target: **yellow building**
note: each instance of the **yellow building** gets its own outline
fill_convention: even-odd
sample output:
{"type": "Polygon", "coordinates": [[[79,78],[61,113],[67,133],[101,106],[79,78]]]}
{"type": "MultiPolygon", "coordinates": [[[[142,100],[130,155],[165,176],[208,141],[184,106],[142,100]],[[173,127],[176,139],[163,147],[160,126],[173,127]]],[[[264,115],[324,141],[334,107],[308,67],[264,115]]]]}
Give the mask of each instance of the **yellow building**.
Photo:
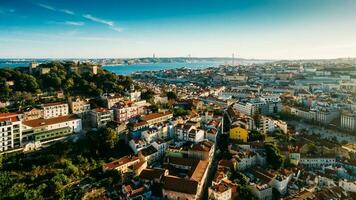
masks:
{"type": "Polygon", "coordinates": [[[229,134],[230,139],[236,140],[240,140],[244,142],[247,142],[248,136],[248,131],[246,129],[239,127],[235,127],[230,129],[229,134]]]}

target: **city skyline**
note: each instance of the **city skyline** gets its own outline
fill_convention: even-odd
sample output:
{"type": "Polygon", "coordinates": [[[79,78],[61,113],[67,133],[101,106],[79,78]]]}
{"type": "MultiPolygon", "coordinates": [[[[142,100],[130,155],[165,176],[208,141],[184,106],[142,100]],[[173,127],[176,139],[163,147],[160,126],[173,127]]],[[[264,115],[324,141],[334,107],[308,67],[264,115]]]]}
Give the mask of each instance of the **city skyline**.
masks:
{"type": "Polygon", "coordinates": [[[231,57],[232,52],[237,57],[263,59],[306,59],[352,57],[356,56],[356,30],[355,26],[356,18],[354,11],[356,7],[356,2],[344,0],[340,1],[327,0],[297,1],[234,1],[222,2],[214,0],[189,2],[185,1],[106,1],[102,2],[94,1],[87,3],[83,1],[10,1],[0,0],[0,58],[112,58],[151,57],[154,52],[157,57],[184,57],[188,55],[195,57],[231,57]]]}

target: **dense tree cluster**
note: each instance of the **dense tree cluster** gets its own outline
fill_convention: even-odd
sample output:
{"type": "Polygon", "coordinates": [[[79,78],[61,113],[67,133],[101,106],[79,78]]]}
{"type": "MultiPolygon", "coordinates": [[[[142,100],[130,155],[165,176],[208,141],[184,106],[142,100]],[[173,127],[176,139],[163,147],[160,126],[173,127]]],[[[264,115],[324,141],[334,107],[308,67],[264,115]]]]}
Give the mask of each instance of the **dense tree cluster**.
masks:
{"type": "Polygon", "coordinates": [[[252,130],[249,134],[249,136],[248,140],[252,142],[253,141],[264,141],[266,137],[266,135],[261,133],[262,132],[260,132],[256,130],[252,130]]]}
{"type": "Polygon", "coordinates": [[[177,94],[175,92],[171,91],[170,91],[166,93],[168,100],[177,100],[177,94]]]}
{"type": "Polygon", "coordinates": [[[190,112],[190,111],[185,109],[181,107],[177,107],[179,108],[174,108],[173,111],[173,116],[175,117],[188,115],[190,112]]]}
{"type": "Polygon", "coordinates": [[[231,176],[230,179],[231,180],[238,184],[237,190],[239,195],[234,199],[254,200],[256,199],[256,198],[248,184],[248,178],[242,173],[238,171],[234,171],[231,176]]]}
{"type": "Polygon", "coordinates": [[[90,132],[87,137],[83,137],[74,142],[67,141],[56,143],[48,147],[28,155],[24,154],[15,155],[7,157],[0,156],[0,199],[79,199],[84,195],[86,191],[77,185],[87,181],[92,183],[101,182],[108,187],[121,182],[121,175],[115,171],[110,171],[106,173],[102,173],[102,163],[111,161],[115,158],[121,157],[129,153],[129,147],[124,144],[118,144],[116,131],[110,128],[106,128],[90,132]],[[120,146],[120,151],[117,147],[120,146]]]}
{"type": "Polygon", "coordinates": [[[104,129],[94,130],[96,131],[91,131],[87,133],[90,145],[92,148],[93,153],[99,154],[101,155],[109,153],[116,148],[118,144],[117,135],[117,134],[115,130],[111,128],[102,128],[104,129]]]}
{"type": "Polygon", "coordinates": [[[144,100],[148,100],[148,101],[153,99],[153,98],[155,94],[152,90],[147,90],[141,93],[141,98],[144,100]]]}
{"type": "Polygon", "coordinates": [[[44,92],[52,92],[62,90],[67,96],[72,95],[80,95],[92,97],[98,96],[105,92],[123,93],[125,89],[128,89],[132,83],[132,78],[114,74],[104,70],[98,69],[98,73],[94,74],[90,72],[80,74],[71,70],[71,67],[85,67],[85,65],[73,63],[74,62],[50,62],[52,63],[41,64],[38,68],[48,68],[51,70],[47,73],[43,74],[37,73],[28,74],[24,68],[11,69],[7,68],[0,69],[0,99],[11,99],[16,92],[25,92],[34,94],[44,92]],[[14,85],[12,86],[6,83],[6,81],[13,81],[14,85]]]}
{"type": "Polygon", "coordinates": [[[282,167],[284,163],[284,158],[281,154],[280,151],[275,145],[271,144],[266,144],[265,148],[266,150],[267,161],[271,168],[276,169],[278,169],[282,167]]]}

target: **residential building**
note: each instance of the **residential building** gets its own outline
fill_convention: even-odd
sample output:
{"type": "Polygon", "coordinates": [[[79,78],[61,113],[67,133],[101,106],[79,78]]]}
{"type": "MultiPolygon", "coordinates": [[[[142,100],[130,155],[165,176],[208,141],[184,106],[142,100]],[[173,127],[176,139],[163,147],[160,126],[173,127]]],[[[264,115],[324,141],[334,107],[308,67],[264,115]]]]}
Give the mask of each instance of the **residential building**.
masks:
{"type": "Polygon", "coordinates": [[[165,122],[173,118],[173,113],[168,111],[166,112],[154,113],[148,114],[143,116],[143,121],[147,122],[147,124],[152,125],[158,123],[165,122]]]}
{"type": "Polygon", "coordinates": [[[174,169],[186,171],[185,178],[182,177],[170,175],[164,177],[163,180],[162,192],[164,198],[175,200],[178,199],[187,199],[191,200],[195,199],[199,199],[202,193],[202,189],[203,189],[206,181],[209,165],[209,161],[181,158],[168,157],[168,165],[174,169]]]}
{"type": "Polygon", "coordinates": [[[347,112],[343,112],[341,115],[341,128],[348,130],[355,131],[356,131],[356,111],[355,113],[347,112]]]}
{"type": "Polygon", "coordinates": [[[74,115],[69,115],[65,116],[62,116],[54,118],[46,119],[38,119],[26,121],[23,122],[23,131],[22,136],[24,142],[32,142],[41,141],[39,142],[51,141],[55,139],[65,137],[73,133],[78,133],[82,131],[82,123],[81,119],[74,115]]]}
{"type": "Polygon", "coordinates": [[[163,157],[167,148],[167,144],[164,140],[158,139],[154,141],[151,144],[153,147],[157,149],[158,153],[160,158],[164,158],[163,157]]]}
{"type": "Polygon", "coordinates": [[[160,157],[159,155],[160,155],[157,149],[151,145],[148,146],[142,149],[138,152],[138,155],[140,159],[146,161],[148,165],[150,165],[157,161],[160,157]]]}
{"type": "Polygon", "coordinates": [[[44,114],[43,109],[32,108],[28,108],[23,111],[23,117],[22,115],[23,121],[33,120],[37,119],[44,118],[44,114]]]}
{"type": "Polygon", "coordinates": [[[76,98],[74,99],[70,99],[69,101],[69,105],[70,109],[73,114],[79,114],[86,113],[90,111],[90,103],[88,101],[80,99],[81,98],[76,98]]]}
{"type": "Polygon", "coordinates": [[[247,142],[248,138],[248,131],[245,129],[239,126],[235,127],[234,127],[230,129],[229,134],[229,138],[235,140],[240,140],[244,142],[247,142]]]}
{"type": "Polygon", "coordinates": [[[285,134],[288,132],[288,126],[286,122],[281,120],[274,120],[274,123],[275,127],[279,129],[285,134]]]}
{"type": "Polygon", "coordinates": [[[261,133],[265,134],[272,133],[275,129],[275,127],[274,120],[270,118],[265,116],[261,116],[260,123],[260,128],[259,128],[261,133]]]}
{"type": "Polygon", "coordinates": [[[123,98],[122,96],[118,94],[114,94],[112,95],[106,95],[102,96],[102,98],[104,101],[106,108],[110,109],[116,104],[124,100],[124,96],[123,98]]]}
{"type": "Polygon", "coordinates": [[[220,183],[212,186],[210,186],[208,191],[209,195],[209,199],[216,200],[230,200],[232,196],[232,190],[230,186],[229,188],[229,185],[223,182],[220,183]]]}
{"type": "Polygon", "coordinates": [[[103,166],[103,170],[105,171],[110,170],[116,170],[123,174],[126,173],[130,172],[134,172],[137,176],[138,175],[142,172],[143,169],[147,167],[147,163],[146,161],[142,161],[137,157],[128,155],[121,158],[112,162],[104,164],[103,166]]]}
{"type": "Polygon", "coordinates": [[[203,160],[208,160],[211,162],[213,158],[215,151],[215,145],[213,142],[206,140],[205,140],[198,143],[191,145],[191,146],[188,150],[188,158],[203,160]]]}
{"type": "Polygon", "coordinates": [[[13,149],[22,145],[22,127],[21,120],[18,114],[14,113],[0,113],[0,152],[8,151],[9,150],[13,149]]]}
{"type": "Polygon", "coordinates": [[[301,157],[300,162],[300,164],[310,168],[319,168],[323,166],[332,166],[334,165],[336,161],[335,157],[301,157]]]}
{"type": "Polygon", "coordinates": [[[149,143],[147,143],[143,140],[139,138],[136,138],[132,139],[129,141],[129,145],[135,154],[138,154],[138,152],[146,147],[149,143]]]}
{"type": "Polygon", "coordinates": [[[106,125],[109,121],[113,121],[113,111],[105,108],[99,107],[94,109],[93,108],[90,112],[89,110],[89,115],[92,127],[102,127],[106,125]]]}
{"type": "Polygon", "coordinates": [[[67,103],[64,103],[61,102],[57,103],[49,103],[42,105],[43,109],[43,113],[44,119],[54,118],[57,117],[61,116],[65,116],[69,114],[69,108],[67,103]]]}
{"type": "Polygon", "coordinates": [[[113,107],[114,113],[114,117],[117,122],[126,122],[130,119],[137,116],[144,114],[144,108],[147,104],[145,100],[144,101],[136,102],[120,102],[114,105],[116,106],[113,107]]]}
{"type": "Polygon", "coordinates": [[[176,137],[178,140],[194,142],[199,142],[203,140],[204,140],[204,130],[196,128],[194,125],[190,125],[186,124],[187,125],[180,124],[175,127],[175,133],[176,137]]]}

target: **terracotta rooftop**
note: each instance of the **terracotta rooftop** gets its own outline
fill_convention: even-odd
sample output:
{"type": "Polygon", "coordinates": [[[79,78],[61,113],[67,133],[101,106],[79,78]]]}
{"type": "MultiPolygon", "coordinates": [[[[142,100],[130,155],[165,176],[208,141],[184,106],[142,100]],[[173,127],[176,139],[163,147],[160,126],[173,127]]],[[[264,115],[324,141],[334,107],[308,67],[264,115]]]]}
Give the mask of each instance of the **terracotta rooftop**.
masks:
{"type": "Polygon", "coordinates": [[[139,176],[142,179],[149,180],[158,179],[162,177],[163,177],[163,174],[164,176],[166,170],[164,169],[160,169],[154,168],[156,169],[146,169],[142,170],[142,171],[139,176]]]}
{"type": "Polygon", "coordinates": [[[194,196],[197,192],[198,187],[198,183],[197,181],[180,178],[172,176],[165,176],[163,180],[163,188],[166,190],[174,191],[189,194],[194,194],[194,196]]]}
{"type": "Polygon", "coordinates": [[[201,181],[204,174],[207,169],[209,162],[210,161],[200,160],[198,164],[194,170],[191,170],[192,173],[191,178],[191,179],[196,181],[199,182],[201,181]]]}
{"type": "Polygon", "coordinates": [[[64,122],[69,121],[75,120],[76,119],[80,119],[75,115],[68,115],[66,116],[62,116],[54,118],[44,119],[38,119],[26,121],[23,122],[23,124],[31,127],[38,127],[50,125],[64,122]]]}
{"type": "Polygon", "coordinates": [[[104,168],[107,169],[114,169],[127,163],[138,160],[140,158],[136,157],[125,156],[121,158],[112,162],[104,164],[104,168]]]}
{"type": "Polygon", "coordinates": [[[198,151],[202,151],[209,152],[211,149],[213,145],[213,143],[209,141],[203,141],[201,142],[200,142],[196,144],[195,143],[192,147],[192,150],[198,151]]]}
{"type": "Polygon", "coordinates": [[[15,113],[0,113],[0,121],[10,121],[12,122],[19,121],[18,115],[15,113]]]}
{"type": "Polygon", "coordinates": [[[145,115],[143,117],[144,120],[147,121],[154,119],[155,119],[165,116],[173,114],[170,112],[164,112],[162,113],[153,113],[145,115]]]}

